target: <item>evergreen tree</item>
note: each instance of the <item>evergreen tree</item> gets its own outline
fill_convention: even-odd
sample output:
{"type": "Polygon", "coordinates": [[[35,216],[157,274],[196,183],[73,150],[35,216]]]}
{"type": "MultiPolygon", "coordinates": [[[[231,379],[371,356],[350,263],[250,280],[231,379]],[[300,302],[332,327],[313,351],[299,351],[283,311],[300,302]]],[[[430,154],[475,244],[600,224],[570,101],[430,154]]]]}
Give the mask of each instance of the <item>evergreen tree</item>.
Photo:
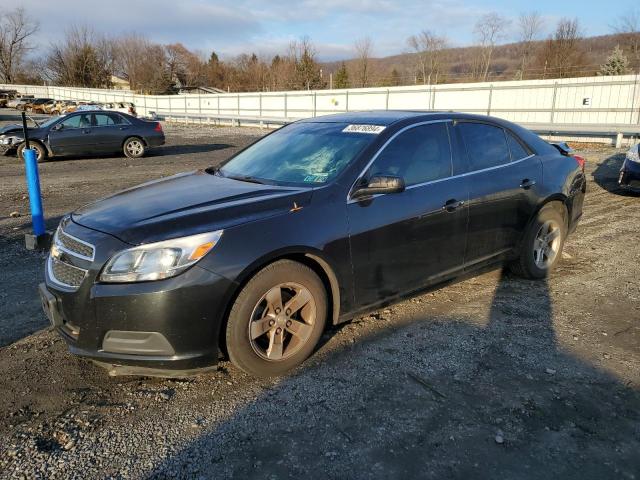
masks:
{"type": "Polygon", "coordinates": [[[349,88],[349,78],[347,69],[346,65],[343,61],[335,76],[334,88],[338,89],[349,88]]]}
{"type": "Polygon", "coordinates": [[[628,68],[629,62],[627,58],[620,47],[616,46],[613,51],[611,55],[608,56],[606,62],[600,66],[600,72],[597,73],[603,76],[622,75],[628,72],[628,68]]]}

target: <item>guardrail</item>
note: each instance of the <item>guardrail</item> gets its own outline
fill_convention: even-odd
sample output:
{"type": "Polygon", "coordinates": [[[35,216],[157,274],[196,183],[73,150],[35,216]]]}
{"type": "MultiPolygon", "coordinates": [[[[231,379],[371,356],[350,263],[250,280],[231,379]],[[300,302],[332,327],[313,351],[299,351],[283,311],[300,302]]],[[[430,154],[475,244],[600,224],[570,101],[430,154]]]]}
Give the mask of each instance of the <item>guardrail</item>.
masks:
{"type": "MultiPolygon", "coordinates": [[[[615,139],[615,148],[621,148],[625,136],[634,139],[640,138],[640,125],[618,124],[601,125],[597,124],[569,124],[547,123],[518,123],[524,127],[540,135],[547,136],[560,136],[610,138],[615,139]]],[[[161,112],[154,113],[158,119],[169,121],[182,121],[186,123],[196,123],[219,124],[226,121],[233,126],[240,126],[244,124],[258,124],[261,128],[273,126],[281,126],[299,119],[293,118],[287,118],[252,116],[234,115],[198,114],[171,112],[161,112]]]]}
{"type": "Polygon", "coordinates": [[[160,111],[158,112],[152,112],[159,120],[171,121],[182,120],[186,123],[197,123],[220,124],[220,122],[228,122],[233,126],[240,126],[243,124],[257,124],[262,128],[269,127],[273,125],[281,126],[296,120],[296,119],[277,117],[251,116],[235,115],[228,115],[185,113],[160,111]]]}
{"type": "Polygon", "coordinates": [[[542,136],[567,136],[578,137],[615,138],[615,148],[622,148],[624,136],[629,137],[630,143],[640,138],[640,125],[616,124],[607,124],[603,125],[597,124],[557,124],[519,123],[524,127],[542,136]]]}

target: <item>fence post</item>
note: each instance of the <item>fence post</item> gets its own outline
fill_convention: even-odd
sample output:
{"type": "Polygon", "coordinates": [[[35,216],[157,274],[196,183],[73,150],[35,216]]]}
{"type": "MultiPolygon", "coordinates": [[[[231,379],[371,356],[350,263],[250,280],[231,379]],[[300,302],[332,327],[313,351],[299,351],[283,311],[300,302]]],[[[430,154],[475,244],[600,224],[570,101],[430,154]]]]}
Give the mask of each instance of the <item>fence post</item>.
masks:
{"type": "Polygon", "coordinates": [[[315,113],[317,112],[316,105],[317,98],[316,97],[316,91],[314,91],[313,94],[313,117],[316,117],[317,114],[315,113]]]}
{"type": "Polygon", "coordinates": [[[389,98],[390,92],[388,88],[386,91],[386,97],[385,104],[386,110],[389,110],[389,98]]]}
{"type": "Polygon", "coordinates": [[[240,113],[240,95],[238,92],[237,97],[237,114],[239,117],[240,113]]]}
{"type": "Polygon", "coordinates": [[[493,84],[490,84],[489,91],[488,103],[487,114],[488,116],[491,115],[492,97],[493,88],[493,84]]]}
{"type": "Polygon", "coordinates": [[[263,93],[259,92],[259,116],[262,117],[262,94],[263,93]]]}
{"type": "Polygon", "coordinates": [[[554,118],[556,101],[557,89],[557,82],[554,82],[551,111],[550,116],[550,123],[554,124],[554,118]]]}
{"type": "Polygon", "coordinates": [[[185,94],[184,99],[184,112],[186,115],[187,111],[187,97],[185,94]]]}
{"type": "Polygon", "coordinates": [[[345,110],[347,113],[349,110],[349,90],[347,90],[346,93],[345,110]]]}
{"type": "Polygon", "coordinates": [[[287,92],[284,92],[284,115],[285,119],[288,118],[288,113],[287,96],[287,92]]]}
{"type": "MultiPolygon", "coordinates": [[[[630,120],[630,124],[633,124],[633,118],[635,105],[635,101],[638,82],[639,73],[636,73],[634,83],[633,93],[631,107],[630,120]]],[[[639,109],[638,116],[638,122],[640,125],[640,111],[639,109]]]]}

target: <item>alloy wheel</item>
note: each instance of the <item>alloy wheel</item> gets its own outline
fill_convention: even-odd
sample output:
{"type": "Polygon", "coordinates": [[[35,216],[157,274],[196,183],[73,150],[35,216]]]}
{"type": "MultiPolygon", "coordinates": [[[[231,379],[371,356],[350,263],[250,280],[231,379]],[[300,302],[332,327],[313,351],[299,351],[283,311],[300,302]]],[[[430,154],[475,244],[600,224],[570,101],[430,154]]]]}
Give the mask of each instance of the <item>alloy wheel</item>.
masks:
{"type": "Polygon", "coordinates": [[[142,143],[138,140],[132,140],[128,142],[126,146],[127,152],[134,156],[140,155],[143,151],[143,147],[142,143]]]}
{"type": "Polygon", "coordinates": [[[253,310],[249,324],[249,337],[253,350],[261,357],[270,361],[281,361],[295,354],[306,344],[312,334],[317,312],[315,301],[310,291],[302,285],[294,283],[283,283],[273,287],[260,298],[253,310]]]}
{"type": "Polygon", "coordinates": [[[548,220],[539,229],[534,240],[533,251],[533,256],[536,267],[547,270],[554,262],[560,250],[561,242],[561,227],[555,220],[548,220]]]}

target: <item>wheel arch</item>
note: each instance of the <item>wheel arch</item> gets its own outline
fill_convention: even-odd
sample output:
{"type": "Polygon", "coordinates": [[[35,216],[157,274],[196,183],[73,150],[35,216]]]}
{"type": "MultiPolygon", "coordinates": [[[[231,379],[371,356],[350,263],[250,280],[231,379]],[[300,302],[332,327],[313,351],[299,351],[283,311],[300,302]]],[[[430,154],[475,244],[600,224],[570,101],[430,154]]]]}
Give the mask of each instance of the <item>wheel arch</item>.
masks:
{"type": "Polygon", "coordinates": [[[229,295],[225,307],[223,317],[218,334],[218,346],[227,355],[226,344],[226,328],[230,311],[237,297],[251,278],[261,270],[271,264],[281,260],[291,260],[305,265],[313,270],[319,276],[325,287],[329,304],[328,309],[331,316],[331,325],[337,325],[340,312],[340,296],[339,281],[333,267],[321,252],[307,248],[293,248],[285,251],[275,252],[259,259],[243,270],[235,281],[235,287],[229,295]]]}
{"type": "Polygon", "coordinates": [[[136,134],[132,134],[127,136],[122,140],[121,144],[121,148],[123,148],[125,143],[130,139],[135,138],[143,142],[144,146],[147,147],[149,146],[148,143],[145,138],[141,135],[136,134]]]}

